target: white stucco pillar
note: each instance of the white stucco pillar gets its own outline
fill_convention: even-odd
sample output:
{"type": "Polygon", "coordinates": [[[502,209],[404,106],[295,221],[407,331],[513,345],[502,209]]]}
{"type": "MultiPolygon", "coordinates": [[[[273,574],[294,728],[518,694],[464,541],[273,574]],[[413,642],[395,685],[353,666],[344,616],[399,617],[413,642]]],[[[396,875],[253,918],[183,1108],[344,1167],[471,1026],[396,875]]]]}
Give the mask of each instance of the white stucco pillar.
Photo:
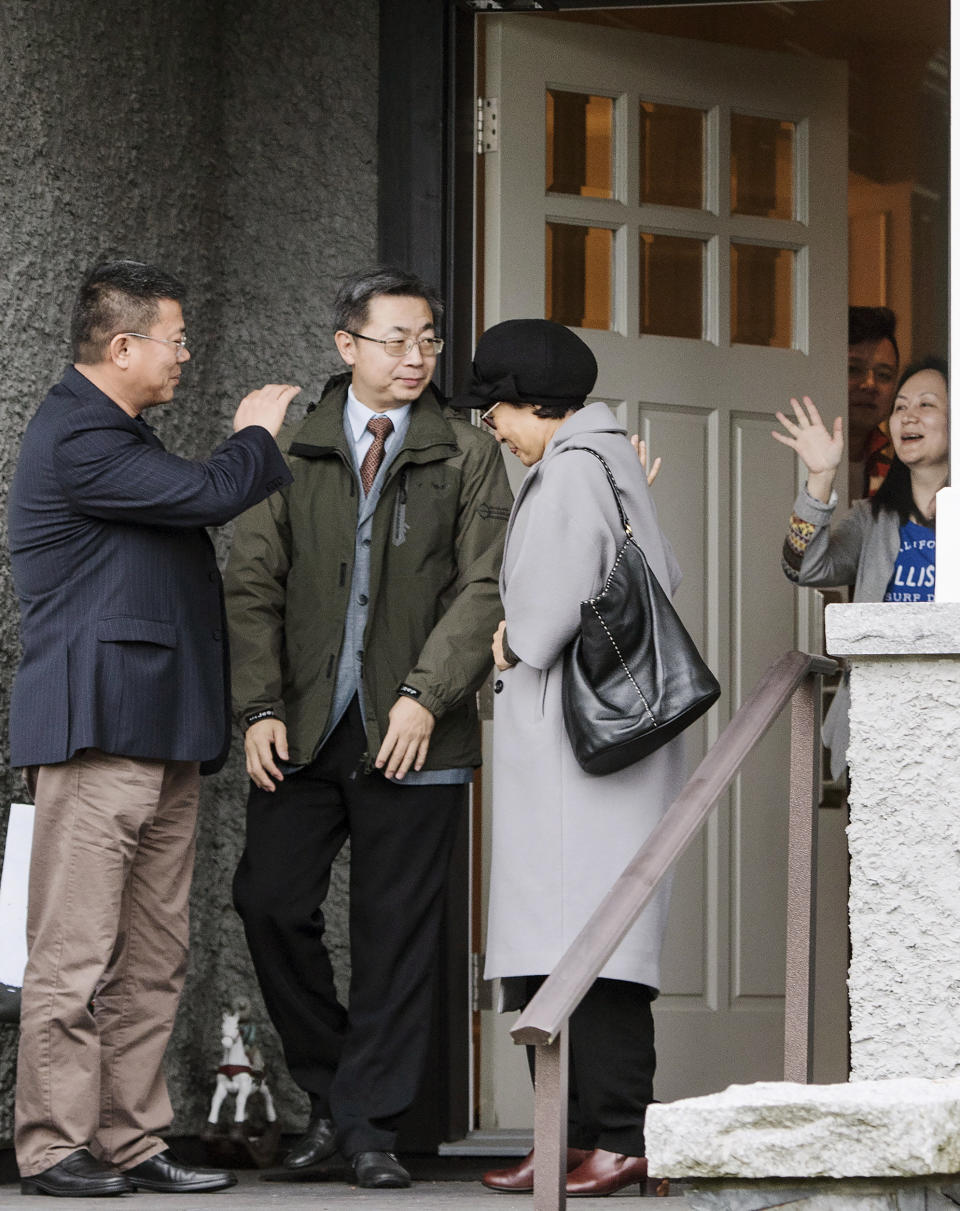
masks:
{"type": "Polygon", "coordinates": [[[852,958],[849,976],[851,1015],[851,1079],[960,1076],[960,796],[960,604],[831,605],[827,610],[827,650],[850,663],[850,906],[852,958]]]}

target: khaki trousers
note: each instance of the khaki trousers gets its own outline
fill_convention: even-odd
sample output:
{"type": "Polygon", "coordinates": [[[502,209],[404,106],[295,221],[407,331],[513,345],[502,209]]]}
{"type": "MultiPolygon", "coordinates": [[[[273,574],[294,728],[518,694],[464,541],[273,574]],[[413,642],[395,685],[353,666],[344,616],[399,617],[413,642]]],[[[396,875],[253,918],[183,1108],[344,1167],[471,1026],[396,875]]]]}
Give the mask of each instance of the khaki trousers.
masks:
{"type": "Polygon", "coordinates": [[[197,762],[142,761],[85,749],[68,762],[26,771],[36,805],[28,906],[28,961],[24,979],[16,1097],[15,1148],[22,1177],[40,1173],[83,1146],[119,1168],[131,1167],[166,1147],[160,1136],[173,1117],[161,1066],[187,967],[189,892],[194,860],[199,774],[197,762]]]}

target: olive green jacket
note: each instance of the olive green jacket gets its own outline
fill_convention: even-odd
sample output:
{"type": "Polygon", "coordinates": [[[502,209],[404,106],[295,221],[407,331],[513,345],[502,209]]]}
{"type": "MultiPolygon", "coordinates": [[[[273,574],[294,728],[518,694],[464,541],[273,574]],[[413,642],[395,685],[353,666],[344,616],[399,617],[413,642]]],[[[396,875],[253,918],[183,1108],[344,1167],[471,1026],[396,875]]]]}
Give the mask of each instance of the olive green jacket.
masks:
{"type": "MultiPolygon", "coordinates": [[[[388,467],[373,519],[369,607],[364,643],[363,684],[368,760],[379,750],[401,682],[420,690],[419,700],[437,719],[424,769],[456,768],[480,764],[480,741],[474,694],[492,667],[491,638],[502,615],[497,581],[512,498],[498,445],[460,413],[442,407],[431,389],[415,402],[403,445],[388,467]]],[[[342,419],[348,380],[341,376],[285,444],[294,482],[239,518],[225,579],[229,623],[234,706],[240,718],[267,708],[286,722],[291,762],[311,762],[328,726],[351,586],[360,488],[342,419]]]]}

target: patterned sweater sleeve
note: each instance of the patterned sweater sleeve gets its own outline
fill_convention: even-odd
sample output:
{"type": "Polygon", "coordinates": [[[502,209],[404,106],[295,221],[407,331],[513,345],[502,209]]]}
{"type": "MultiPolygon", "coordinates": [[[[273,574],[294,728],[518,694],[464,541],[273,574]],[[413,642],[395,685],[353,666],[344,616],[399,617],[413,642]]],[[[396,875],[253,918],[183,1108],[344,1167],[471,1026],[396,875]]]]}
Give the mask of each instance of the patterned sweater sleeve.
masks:
{"type": "Polygon", "coordinates": [[[837,496],[834,492],[826,504],[811,496],[804,487],[797,497],[782,549],[782,568],[788,579],[797,585],[818,586],[850,585],[855,583],[863,544],[864,526],[868,518],[868,502],[858,502],[851,513],[831,530],[831,523],[837,504],[837,496]]]}

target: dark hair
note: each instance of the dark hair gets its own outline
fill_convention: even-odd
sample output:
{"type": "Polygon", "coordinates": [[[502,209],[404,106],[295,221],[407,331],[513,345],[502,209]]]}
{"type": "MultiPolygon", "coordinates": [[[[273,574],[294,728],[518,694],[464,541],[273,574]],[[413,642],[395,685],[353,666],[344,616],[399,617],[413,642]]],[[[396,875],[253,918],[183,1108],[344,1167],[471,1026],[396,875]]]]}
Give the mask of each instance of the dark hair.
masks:
{"type": "MultiPolygon", "coordinates": [[[[878,517],[881,510],[885,509],[897,514],[901,525],[907,524],[913,516],[922,516],[914,499],[909,468],[895,455],[886,476],[871,500],[871,507],[874,518],[878,517]]],[[[936,355],[929,355],[908,365],[900,376],[897,386],[897,393],[909,378],[925,370],[935,371],[941,375],[949,389],[948,366],[946,360],[936,355]]]]}
{"type": "Polygon", "coordinates": [[[73,359],[75,363],[91,365],[104,360],[111,340],[119,331],[145,331],[157,321],[159,301],[166,298],[181,302],[186,295],[186,288],[180,280],[155,266],[131,260],[119,260],[100,264],[88,272],[82,283],[74,304],[71,319],[71,339],[73,359]]]}
{"type": "Polygon", "coordinates": [[[393,266],[376,266],[350,275],[343,280],[333,303],[333,331],[358,331],[368,322],[370,301],[380,295],[421,298],[430,306],[435,328],[443,318],[444,306],[437,289],[412,273],[393,266]]]}
{"type": "Polygon", "coordinates": [[[916,374],[926,370],[933,370],[940,374],[949,389],[949,372],[947,360],[939,355],[927,355],[910,363],[901,373],[897,383],[898,392],[907,380],[916,374]]]}
{"type": "Polygon", "coordinates": [[[568,402],[556,404],[538,404],[532,405],[534,415],[543,419],[562,419],[572,411],[581,410],[586,402],[574,403],[568,402]]]}
{"type": "Polygon", "coordinates": [[[877,343],[885,339],[890,341],[893,346],[898,364],[900,356],[895,334],[896,326],[896,315],[891,309],[881,306],[848,306],[848,345],[852,346],[865,342],[877,343]]]}

